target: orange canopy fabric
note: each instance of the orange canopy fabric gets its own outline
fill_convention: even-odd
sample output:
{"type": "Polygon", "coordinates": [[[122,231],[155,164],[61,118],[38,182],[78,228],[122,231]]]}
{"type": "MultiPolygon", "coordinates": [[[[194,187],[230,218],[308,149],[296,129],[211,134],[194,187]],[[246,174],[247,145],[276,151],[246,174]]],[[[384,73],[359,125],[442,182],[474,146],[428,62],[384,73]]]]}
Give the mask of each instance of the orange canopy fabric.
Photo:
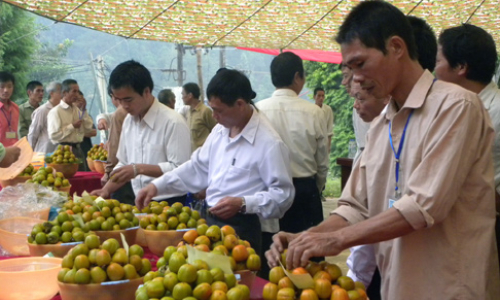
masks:
{"type": "MultiPolygon", "coordinates": [[[[56,21],[74,24],[120,36],[137,39],[157,40],[188,45],[207,46],[225,46],[282,49],[307,49],[331,51],[339,51],[338,45],[332,40],[346,15],[361,0],[187,0],[132,0],[128,1],[112,0],[5,0],[3,1],[56,21]]],[[[389,1],[404,12],[424,19],[433,27],[437,35],[443,29],[467,22],[480,26],[492,34],[497,43],[500,41],[500,8],[497,0],[468,0],[464,1],[452,0],[395,0],[389,1]]]]}

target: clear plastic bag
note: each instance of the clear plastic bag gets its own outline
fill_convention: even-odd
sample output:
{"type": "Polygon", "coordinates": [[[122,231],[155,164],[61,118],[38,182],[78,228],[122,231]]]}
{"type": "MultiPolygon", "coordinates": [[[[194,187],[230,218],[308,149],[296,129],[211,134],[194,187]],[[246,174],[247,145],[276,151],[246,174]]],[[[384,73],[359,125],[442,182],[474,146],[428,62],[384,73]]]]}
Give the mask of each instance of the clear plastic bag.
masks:
{"type": "Polygon", "coordinates": [[[42,186],[37,184],[25,183],[7,187],[0,191],[0,220],[17,216],[21,216],[44,219],[47,220],[48,214],[51,207],[60,207],[68,198],[67,193],[52,190],[51,188],[42,186]]]}

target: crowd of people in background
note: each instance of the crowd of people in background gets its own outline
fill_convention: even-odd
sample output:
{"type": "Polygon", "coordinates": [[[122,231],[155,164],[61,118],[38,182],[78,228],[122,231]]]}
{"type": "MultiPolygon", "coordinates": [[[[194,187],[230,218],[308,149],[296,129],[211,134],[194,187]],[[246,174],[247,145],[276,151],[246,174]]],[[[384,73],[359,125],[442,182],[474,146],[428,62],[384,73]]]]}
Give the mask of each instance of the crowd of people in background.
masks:
{"type": "Polygon", "coordinates": [[[288,247],[287,266],[293,268],[306,265],[309,259],[322,259],[350,248],[349,275],[367,286],[370,299],[412,299],[416,294],[423,298],[442,298],[493,299],[500,294],[498,250],[500,193],[500,90],[492,80],[498,57],[493,37],[480,27],[466,24],[444,30],[437,39],[431,27],[422,19],[406,16],[392,5],[381,1],[366,1],[356,6],[344,21],[336,38],[342,50],[342,84],[353,99],[353,125],[358,146],[351,176],[334,211],[324,221],[321,197],[327,177],[334,122],[334,109],[325,102],[328,93],[322,86],[314,89],[314,103],[299,97],[306,81],[302,59],[289,51],[274,57],[270,66],[271,80],[276,89],[269,98],[253,103],[256,93],[245,75],[237,70],[220,69],[209,82],[205,99],[196,83],[182,85],[183,111],[175,111],[176,96],[168,88],[153,96],[154,84],[147,68],[133,60],[120,63],[110,74],[108,92],[116,109],[114,113],[97,115],[95,123],[86,108],[86,100],[76,81],[70,79],[45,85],[35,80],[26,86],[28,100],[19,106],[12,100],[15,78],[10,72],[0,72],[0,167],[8,167],[18,158],[20,149],[12,146],[25,135],[35,152],[51,153],[59,145],[68,145],[83,163],[97,129],[108,132],[108,159],[102,181],[103,187],[91,194],[145,207],[150,201],[187,202],[188,194],[203,202],[203,214],[210,224],[231,225],[265,260],[262,276],[266,277],[269,266],[276,266],[284,249],[288,247]],[[42,104],[44,93],[48,101],[42,104]]]}

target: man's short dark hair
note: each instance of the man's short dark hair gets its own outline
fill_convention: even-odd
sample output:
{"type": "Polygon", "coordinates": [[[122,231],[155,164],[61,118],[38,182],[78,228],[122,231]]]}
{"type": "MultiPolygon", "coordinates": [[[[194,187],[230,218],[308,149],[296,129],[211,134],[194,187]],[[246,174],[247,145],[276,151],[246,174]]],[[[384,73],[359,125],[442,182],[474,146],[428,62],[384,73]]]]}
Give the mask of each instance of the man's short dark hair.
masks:
{"type": "Polygon", "coordinates": [[[200,89],[198,85],[198,84],[191,82],[189,83],[184,84],[182,88],[184,89],[187,94],[191,93],[192,94],[194,98],[199,99],[200,95],[200,89]]]}
{"type": "Polygon", "coordinates": [[[30,81],[27,85],[26,89],[29,91],[33,91],[39,86],[43,86],[43,84],[41,82],[37,81],[30,81]]]}
{"type": "Polygon", "coordinates": [[[211,97],[216,97],[220,98],[221,102],[229,106],[233,106],[238,99],[242,99],[249,104],[253,104],[252,99],[256,98],[256,93],[252,89],[249,79],[242,73],[236,70],[224,69],[226,70],[219,70],[209,83],[207,87],[207,96],[210,102],[211,97]]]}
{"type": "Polygon", "coordinates": [[[303,63],[301,58],[295,54],[291,52],[284,52],[275,57],[272,61],[270,66],[272,83],[276,88],[280,88],[290,86],[293,82],[295,74],[298,72],[300,77],[304,78],[304,70],[303,63]]]}
{"type": "Polygon", "coordinates": [[[462,25],[444,30],[439,37],[439,42],[443,54],[447,60],[450,67],[454,68],[460,65],[467,65],[467,71],[466,78],[470,80],[482,83],[487,85],[491,81],[494,74],[497,60],[497,52],[495,43],[491,35],[481,28],[470,24],[462,24],[462,25]]]}
{"type": "Polygon", "coordinates": [[[171,89],[162,89],[158,94],[158,98],[159,102],[167,106],[171,104],[175,97],[175,95],[172,91],[171,89]]]}
{"type": "Polygon", "coordinates": [[[424,20],[414,16],[407,16],[408,20],[412,27],[416,45],[417,48],[418,60],[421,66],[425,69],[427,69],[432,72],[434,70],[436,62],[437,46],[437,41],[436,36],[433,30],[429,24],[424,20]]]}
{"type": "Polygon", "coordinates": [[[149,88],[151,93],[152,93],[154,86],[152,78],[150,73],[148,69],[138,62],[133,60],[129,60],[124,62],[120,64],[111,72],[109,82],[109,87],[113,90],[125,87],[130,87],[137,93],[142,96],[145,88],[149,88]]]}
{"type": "Polygon", "coordinates": [[[314,96],[316,96],[316,94],[320,91],[326,92],[325,91],[322,87],[316,87],[314,90],[314,96]]]}
{"type": "Polygon", "coordinates": [[[64,92],[69,92],[71,88],[72,85],[77,84],[78,84],[76,80],[72,79],[67,79],[62,82],[62,87],[61,91],[64,92]]]}
{"type": "Polygon", "coordinates": [[[0,83],[4,83],[9,82],[9,81],[13,83],[14,86],[15,82],[15,77],[10,72],[4,71],[0,71],[0,83]]]}
{"type": "Polygon", "coordinates": [[[394,36],[398,36],[405,42],[410,59],[417,60],[417,53],[413,31],[409,22],[404,14],[397,8],[391,4],[383,1],[364,1],[357,5],[348,15],[343,22],[335,39],[338,44],[348,44],[358,39],[365,47],[378,49],[385,54],[387,53],[386,44],[387,40],[394,36]]]}

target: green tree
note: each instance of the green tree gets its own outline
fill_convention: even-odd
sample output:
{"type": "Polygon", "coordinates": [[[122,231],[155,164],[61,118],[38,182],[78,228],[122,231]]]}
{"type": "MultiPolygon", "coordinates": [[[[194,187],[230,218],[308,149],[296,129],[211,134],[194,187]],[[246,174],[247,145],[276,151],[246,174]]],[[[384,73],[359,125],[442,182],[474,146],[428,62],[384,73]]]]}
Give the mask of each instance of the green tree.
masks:
{"type": "Polygon", "coordinates": [[[25,86],[29,80],[28,75],[31,68],[31,58],[38,48],[38,43],[34,34],[37,30],[34,18],[30,16],[22,10],[2,2],[0,4],[0,70],[12,72],[16,79],[15,89],[13,99],[25,100],[26,96],[25,86]]]}
{"type": "Polygon", "coordinates": [[[306,61],[304,64],[306,73],[306,84],[308,88],[312,90],[319,86],[325,88],[325,104],[329,105],[333,110],[335,119],[334,124],[334,132],[331,149],[330,158],[330,171],[336,178],[340,173],[340,169],[335,160],[340,157],[347,157],[349,140],[355,138],[352,123],[352,101],[345,89],[341,84],[342,76],[341,72],[336,64],[313,62],[306,61]]]}
{"type": "Polygon", "coordinates": [[[29,78],[31,80],[37,80],[45,84],[47,84],[53,81],[62,81],[62,79],[68,71],[73,67],[64,62],[64,59],[74,41],[67,39],[56,45],[52,45],[46,42],[42,43],[34,55],[32,61],[32,68],[30,69],[29,78]]]}

